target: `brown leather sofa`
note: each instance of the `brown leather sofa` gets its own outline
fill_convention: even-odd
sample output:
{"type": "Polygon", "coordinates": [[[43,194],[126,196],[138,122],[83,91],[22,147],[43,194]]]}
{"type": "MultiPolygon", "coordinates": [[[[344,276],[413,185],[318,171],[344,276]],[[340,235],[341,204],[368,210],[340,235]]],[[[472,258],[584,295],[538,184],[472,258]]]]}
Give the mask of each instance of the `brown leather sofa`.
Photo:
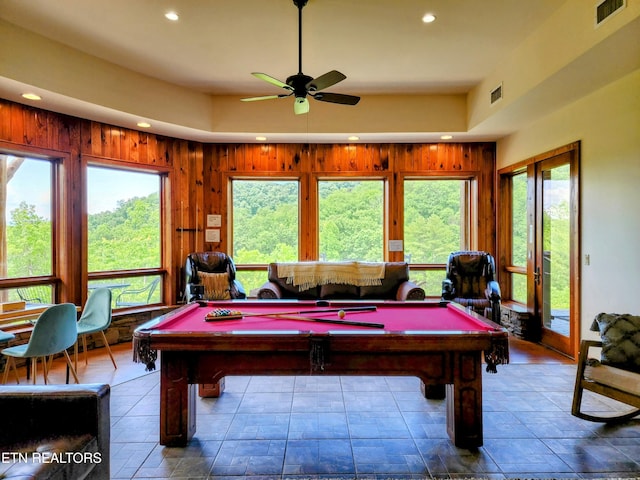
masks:
{"type": "Polygon", "coordinates": [[[0,474],[0,478],[21,480],[34,479],[93,479],[108,480],[110,476],[110,386],[105,384],[87,384],[83,385],[58,385],[0,386],[0,474]]]}
{"type": "Polygon", "coordinates": [[[376,286],[360,286],[340,284],[332,284],[320,285],[309,289],[301,290],[296,286],[287,283],[287,279],[278,276],[278,263],[271,263],[268,267],[268,281],[261,286],[256,296],[261,299],[298,299],[302,300],[335,299],[364,300],[424,300],[425,296],[424,290],[409,279],[409,265],[405,262],[386,262],[385,267],[385,276],[382,280],[382,285],[376,286]]]}

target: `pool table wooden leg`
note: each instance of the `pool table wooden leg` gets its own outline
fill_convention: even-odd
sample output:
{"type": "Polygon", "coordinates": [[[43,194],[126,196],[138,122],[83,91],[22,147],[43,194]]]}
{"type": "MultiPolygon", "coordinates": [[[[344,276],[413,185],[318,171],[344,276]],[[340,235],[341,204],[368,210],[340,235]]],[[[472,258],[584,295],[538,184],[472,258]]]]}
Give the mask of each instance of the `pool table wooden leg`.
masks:
{"type": "Polygon", "coordinates": [[[457,447],[473,449],[482,446],[483,442],[482,395],[482,373],[481,352],[459,352],[453,356],[453,384],[447,384],[446,397],[447,431],[451,439],[457,447]]]}
{"type": "Polygon", "coordinates": [[[225,377],[223,377],[215,383],[201,384],[198,385],[198,396],[206,398],[216,398],[220,396],[224,390],[225,384],[225,377]]]}
{"type": "Polygon", "coordinates": [[[445,399],[446,393],[445,384],[427,385],[423,382],[421,382],[421,389],[422,393],[426,399],[434,400],[438,400],[445,399]]]}
{"type": "Polygon", "coordinates": [[[160,444],[168,446],[185,446],[195,433],[196,429],[196,385],[188,382],[188,363],[184,356],[174,355],[166,351],[161,353],[160,410],[160,444]]]}

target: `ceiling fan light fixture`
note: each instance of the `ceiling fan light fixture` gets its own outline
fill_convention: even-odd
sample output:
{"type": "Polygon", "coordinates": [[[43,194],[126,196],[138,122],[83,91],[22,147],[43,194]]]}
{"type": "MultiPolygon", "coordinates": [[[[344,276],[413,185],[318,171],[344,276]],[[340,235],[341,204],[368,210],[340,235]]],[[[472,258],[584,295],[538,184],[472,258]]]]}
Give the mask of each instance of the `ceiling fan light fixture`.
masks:
{"type": "Polygon", "coordinates": [[[309,102],[307,98],[305,97],[297,97],[295,98],[294,109],[294,113],[297,115],[301,114],[305,114],[309,112],[309,102]]]}

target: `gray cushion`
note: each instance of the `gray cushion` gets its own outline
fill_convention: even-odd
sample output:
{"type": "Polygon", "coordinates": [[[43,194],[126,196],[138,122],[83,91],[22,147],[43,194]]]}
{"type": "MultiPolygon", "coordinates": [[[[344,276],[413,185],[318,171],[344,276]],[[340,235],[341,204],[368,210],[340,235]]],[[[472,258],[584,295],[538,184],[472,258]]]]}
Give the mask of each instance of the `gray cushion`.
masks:
{"type": "Polygon", "coordinates": [[[640,316],[635,316],[628,314],[615,314],[599,313],[595,318],[591,326],[591,331],[599,331],[603,346],[601,356],[602,363],[614,366],[620,368],[640,373],[640,316]]]}

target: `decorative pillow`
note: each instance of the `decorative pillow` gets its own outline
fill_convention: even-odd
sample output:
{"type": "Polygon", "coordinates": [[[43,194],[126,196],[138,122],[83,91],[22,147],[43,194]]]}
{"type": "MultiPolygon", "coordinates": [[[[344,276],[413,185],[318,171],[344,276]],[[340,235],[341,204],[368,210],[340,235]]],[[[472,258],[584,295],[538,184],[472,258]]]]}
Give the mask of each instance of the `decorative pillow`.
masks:
{"type": "Polygon", "coordinates": [[[204,300],[226,300],[231,298],[230,293],[230,287],[228,274],[226,272],[218,273],[198,272],[198,275],[204,288],[204,300]]]}
{"type": "Polygon", "coordinates": [[[595,318],[591,326],[591,330],[600,332],[601,339],[603,346],[601,356],[601,363],[640,373],[640,316],[633,316],[629,314],[615,314],[599,313],[595,318]]]}

